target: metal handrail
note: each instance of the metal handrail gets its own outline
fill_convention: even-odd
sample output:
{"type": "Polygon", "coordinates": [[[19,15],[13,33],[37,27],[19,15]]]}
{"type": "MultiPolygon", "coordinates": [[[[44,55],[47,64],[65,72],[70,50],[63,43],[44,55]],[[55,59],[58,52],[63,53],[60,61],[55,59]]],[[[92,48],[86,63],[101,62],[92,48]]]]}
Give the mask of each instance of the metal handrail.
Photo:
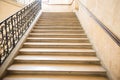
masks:
{"type": "Polygon", "coordinates": [[[19,11],[12,15],[6,19],[4,21],[0,22],[0,65],[4,64],[3,63],[9,55],[11,52],[15,47],[18,42],[27,30],[31,24],[34,20],[37,15],[37,14],[41,9],[41,0],[35,0],[35,1],[31,3],[19,11]]]}

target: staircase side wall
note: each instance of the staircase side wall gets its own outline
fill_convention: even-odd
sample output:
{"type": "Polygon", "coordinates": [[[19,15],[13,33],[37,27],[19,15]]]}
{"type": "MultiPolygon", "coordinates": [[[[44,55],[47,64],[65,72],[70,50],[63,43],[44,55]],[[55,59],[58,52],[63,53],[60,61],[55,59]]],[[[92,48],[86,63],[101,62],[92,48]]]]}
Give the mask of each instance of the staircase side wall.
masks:
{"type": "MultiPolygon", "coordinates": [[[[75,1],[72,6],[74,11],[75,11],[77,16],[89,38],[97,52],[97,56],[101,59],[102,63],[107,70],[108,70],[108,74],[111,79],[112,80],[120,80],[120,48],[110,37],[96,22],[92,17],[91,18],[80,3],[79,0],[75,0],[75,1]]],[[[119,0],[88,0],[81,0],[82,4],[84,4],[97,18],[101,21],[116,35],[120,38],[120,25],[119,21],[120,17],[120,10],[118,9],[120,2],[119,0]]]]}

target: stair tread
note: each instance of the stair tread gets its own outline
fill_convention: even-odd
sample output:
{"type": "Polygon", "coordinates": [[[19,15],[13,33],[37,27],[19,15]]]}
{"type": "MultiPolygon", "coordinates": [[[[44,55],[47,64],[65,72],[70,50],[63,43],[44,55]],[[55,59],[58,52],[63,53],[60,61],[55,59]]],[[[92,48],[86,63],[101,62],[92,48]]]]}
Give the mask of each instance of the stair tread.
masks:
{"type": "Polygon", "coordinates": [[[87,35],[82,33],[81,34],[73,33],[70,34],[66,33],[32,33],[31,31],[30,35],[68,35],[72,36],[73,34],[73,36],[78,35],[87,35]]]}
{"type": "Polygon", "coordinates": [[[63,42],[62,43],[72,42],[73,43],[90,43],[88,38],[87,37],[85,38],[72,38],[68,37],[70,38],[66,37],[68,38],[62,37],[63,38],[59,37],[55,38],[57,37],[54,37],[50,38],[52,37],[35,37],[29,36],[27,39],[27,41],[32,42],[46,42],[57,43],[55,42],[59,43],[63,42]]]}
{"type": "Polygon", "coordinates": [[[10,75],[6,76],[3,80],[109,80],[105,77],[99,76],[88,76],[74,75],[24,75],[20,74],[22,75],[10,75]]]}
{"type": "Polygon", "coordinates": [[[78,61],[99,61],[99,59],[97,57],[93,56],[65,56],[51,55],[19,55],[15,57],[15,60],[65,60],[78,61]]]}
{"type": "Polygon", "coordinates": [[[88,40],[88,38],[45,38],[33,37],[29,37],[26,39],[42,39],[40,40],[45,39],[51,39],[64,40],[88,40]]]}
{"type": "Polygon", "coordinates": [[[84,29],[80,28],[44,28],[38,27],[34,27],[33,31],[35,29],[43,31],[80,31],[84,29]]]}
{"type": "Polygon", "coordinates": [[[29,52],[96,52],[92,49],[56,49],[50,48],[52,49],[48,48],[22,48],[18,51],[22,52],[26,51],[29,52]]]}
{"type": "Polygon", "coordinates": [[[41,19],[38,20],[38,22],[42,20],[42,21],[46,21],[47,22],[47,21],[54,22],[55,21],[65,22],[71,20],[71,21],[76,21],[79,22],[78,19],[75,19],[75,17],[71,17],[71,18],[70,17],[59,18],[59,17],[57,17],[55,19],[51,17],[41,17],[41,19]],[[66,19],[66,20],[61,20],[61,19],[66,19]],[[42,20],[42,19],[46,19],[46,20],[42,20]],[[53,19],[51,20],[51,19],[53,19]],[[70,19],[68,20],[68,19],[70,19]],[[51,20],[51,21],[50,20],[51,20]],[[52,21],[53,20],[53,21],[52,21]]]}
{"type": "Polygon", "coordinates": [[[52,31],[55,32],[53,31],[65,32],[65,31],[69,32],[73,31],[71,32],[75,31],[73,32],[80,32],[84,30],[49,30],[51,29],[45,30],[40,30],[43,28],[39,29],[34,29],[31,31],[46,31],[44,32],[48,31],[52,31]]]}
{"type": "MultiPolygon", "coordinates": [[[[46,18],[46,19],[41,19],[37,22],[37,25],[38,23],[58,23],[61,24],[62,23],[63,24],[67,23],[68,25],[69,23],[74,23],[74,24],[77,23],[77,24],[80,24],[80,22],[78,20],[75,20],[75,19],[65,19],[66,18],[56,19],[55,21],[54,19],[51,18],[51,19],[46,18]],[[60,22],[60,23],[59,22],[60,22]]],[[[64,26],[64,25],[57,25],[57,26],[64,26]]],[[[77,26],[77,25],[73,25],[73,26],[77,26]]],[[[51,25],[50,26],[51,26],[51,25]]],[[[78,25],[79,26],[79,25],[78,25]]]]}
{"type": "Polygon", "coordinates": [[[36,23],[58,23],[56,22],[61,23],[79,23],[79,21],[77,20],[69,21],[65,20],[67,21],[55,20],[54,21],[48,20],[41,20],[36,23]]]}
{"type": "Polygon", "coordinates": [[[72,28],[74,29],[70,28],[46,28],[36,27],[31,31],[62,31],[60,32],[64,31],[62,32],[66,31],[69,32],[70,31],[79,32],[84,30],[81,28],[72,28]]]}
{"type": "Polygon", "coordinates": [[[58,28],[56,27],[60,28],[62,27],[66,28],[68,28],[72,27],[70,28],[78,27],[83,28],[80,26],[52,26],[48,25],[50,26],[33,26],[36,27],[54,27],[58,28]]]}
{"type": "Polygon", "coordinates": [[[95,72],[105,72],[105,69],[103,68],[99,65],[93,65],[89,64],[91,65],[87,64],[83,65],[85,64],[80,65],[82,64],[13,64],[6,70],[12,71],[10,70],[14,71],[18,70],[19,71],[77,71],[78,72],[79,71],[92,72],[90,71],[95,72]]]}
{"type": "Polygon", "coordinates": [[[45,42],[47,43],[35,42],[25,42],[24,45],[64,45],[62,46],[67,45],[88,45],[88,46],[92,44],[88,43],[49,43],[45,42]]]}
{"type": "Polygon", "coordinates": [[[58,30],[60,31],[56,30],[32,30],[32,33],[48,33],[55,34],[60,33],[58,34],[62,33],[62,34],[64,33],[75,34],[73,33],[77,34],[75,33],[80,34],[85,32],[83,31],[69,31],[63,30],[65,31],[61,30],[62,31],[58,30]]]}

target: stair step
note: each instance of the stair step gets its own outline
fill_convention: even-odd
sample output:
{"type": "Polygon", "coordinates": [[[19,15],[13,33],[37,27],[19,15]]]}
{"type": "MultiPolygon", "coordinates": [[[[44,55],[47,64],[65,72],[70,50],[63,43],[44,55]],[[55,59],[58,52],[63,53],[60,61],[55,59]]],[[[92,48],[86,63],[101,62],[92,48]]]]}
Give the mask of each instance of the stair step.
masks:
{"type": "Polygon", "coordinates": [[[81,64],[79,63],[86,64],[100,64],[100,61],[97,57],[93,56],[66,56],[60,55],[62,56],[58,55],[60,56],[56,55],[17,55],[19,56],[15,57],[14,61],[15,59],[15,63],[50,63],[48,64],[53,63],[57,63],[55,64],[64,63],[68,63],[73,64],[71,63],[75,64],[77,63],[81,64]]]}
{"type": "Polygon", "coordinates": [[[67,14],[69,15],[42,15],[41,14],[40,19],[43,18],[47,18],[52,19],[50,18],[54,19],[58,19],[65,18],[63,19],[70,18],[75,18],[76,20],[76,16],[75,15],[71,15],[67,14]]]}
{"type": "Polygon", "coordinates": [[[82,28],[81,26],[34,26],[34,28],[38,28],[36,27],[41,28],[54,28],[52,29],[57,28],[59,29],[60,28],[66,29],[69,28],[67,29],[72,28],[72,29],[77,28],[78,29],[79,28],[83,29],[82,28]]]}
{"type": "Polygon", "coordinates": [[[66,23],[71,22],[80,22],[76,19],[73,19],[75,20],[71,19],[70,20],[68,19],[64,20],[60,19],[40,19],[36,22],[66,22],[64,23],[68,22],[66,23]]]}
{"type": "Polygon", "coordinates": [[[57,17],[57,18],[65,17],[66,18],[66,17],[76,17],[76,15],[75,14],[63,14],[63,13],[62,14],[61,13],[60,14],[59,13],[56,13],[56,14],[55,13],[49,13],[49,15],[48,14],[42,14],[41,17],[45,17],[46,18],[46,17],[52,17],[53,18],[53,17],[57,17]],[[57,14],[57,15],[56,14],[57,14]]]}
{"type": "Polygon", "coordinates": [[[56,28],[52,27],[54,28],[41,27],[36,25],[34,28],[34,29],[45,30],[43,31],[48,30],[55,30],[53,31],[57,30],[61,30],[65,31],[66,29],[66,31],[71,30],[80,30],[78,31],[83,30],[81,27],[75,28],[67,28],[69,27],[63,28],[56,28]]]}
{"type": "Polygon", "coordinates": [[[52,36],[50,35],[55,35],[60,36],[58,35],[63,36],[61,35],[65,36],[64,35],[70,36],[68,35],[73,36],[80,35],[78,36],[85,35],[87,34],[79,34],[75,33],[71,34],[67,33],[56,33],[58,34],[54,33],[30,33],[30,35],[47,35],[52,36]]]}
{"type": "Polygon", "coordinates": [[[76,14],[73,12],[42,12],[43,14],[41,15],[71,15],[69,14],[74,15],[76,14]]]}
{"type": "Polygon", "coordinates": [[[94,50],[90,49],[54,49],[50,48],[52,49],[48,48],[22,48],[18,51],[22,54],[42,54],[40,55],[44,54],[45,56],[45,54],[52,55],[92,55],[90,56],[96,55],[94,50]]]}
{"type": "Polygon", "coordinates": [[[74,43],[89,43],[89,42],[88,38],[44,38],[32,37],[28,37],[26,41],[31,42],[49,42],[56,43],[57,42],[62,43],[60,42],[65,43],[69,42],[74,43]]]}
{"type": "Polygon", "coordinates": [[[15,74],[74,74],[75,76],[75,74],[79,75],[77,74],[81,75],[79,74],[86,75],[99,75],[103,76],[101,75],[105,76],[106,71],[104,71],[106,70],[99,65],[97,65],[93,64],[95,65],[80,64],[13,64],[6,70],[10,73],[15,74]]]}
{"type": "Polygon", "coordinates": [[[28,48],[26,47],[31,48],[71,48],[74,49],[72,48],[85,49],[92,49],[92,45],[89,43],[48,43],[34,42],[25,42],[23,46],[23,47],[28,48]]]}
{"type": "Polygon", "coordinates": [[[64,33],[73,34],[81,34],[82,33],[83,35],[84,31],[82,30],[77,31],[75,30],[42,30],[38,29],[34,29],[30,32],[35,33],[50,33],[54,34],[61,33],[66,34],[64,33]]]}
{"type": "Polygon", "coordinates": [[[68,22],[66,23],[71,22],[80,22],[76,19],[72,20],[74,19],[65,19],[67,20],[59,19],[40,19],[36,22],[40,23],[38,22],[61,22],[59,23],[64,22],[68,22]]]}
{"type": "Polygon", "coordinates": [[[22,75],[10,75],[6,76],[3,80],[109,80],[105,77],[101,76],[91,76],[77,75],[33,75],[35,74],[30,75],[26,75],[22,74],[24,75],[20,74],[22,75]]]}
{"type": "Polygon", "coordinates": [[[47,25],[45,24],[55,25],[61,25],[59,24],[64,25],[77,25],[75,24],[79,25],[81,24],[77,21],[68,21],[70,22],[62,21],[63,22],[57,21],[48,21],[50,22],[46,21],[40,21],[36,23],[36,25],[43,24],[47,25]]]}
{"type": "Polygon", "coordinates": [[[35,26],[33,27],[45,28],[83,28],[80,26],[35,26]]]}
{"type": "Polygon", "coordinates": [[[40,18],[47,18],[52,19],[50,18],[55,19],[57,19],[66,18],[64,19],[69,18],[76,18],[76,16],[74,15],[49,15],[51,16],[45,15],[43,16],[42,14],[40,18]]]}
{"type": "Polygon", "coordinates": [[[65,37],[70,38],[87,38],[86,34],[46,34],[42,33],[44,34],[40,33],[31,33],[30,32],[29,37],[38,37],[51,38],[67,38],[65,37]]]}
{"type": "Polygon", "coordinates": [[[49,26],[47,25],[54,26],[80,26],[80,24],[78,23],[67,23],[69,24],[61,23],[55,23],[57,24],[53,23],[55,24],[51,23],[47,24],[48,23],[39,23],[41,24],[36,24],[36,26],[49,26]]]}
{"type": "Polygon", "coordinates": [[[55,18],[57,19],[53,18],[47,18],[43,17],[45,18],[41,18],[37,21],[42,21],[40,20],[44,21],[48,20],[53,21],[57,21],[55,20],[60,21],[78,21],[78,19],[74,18],[55,18]]]}

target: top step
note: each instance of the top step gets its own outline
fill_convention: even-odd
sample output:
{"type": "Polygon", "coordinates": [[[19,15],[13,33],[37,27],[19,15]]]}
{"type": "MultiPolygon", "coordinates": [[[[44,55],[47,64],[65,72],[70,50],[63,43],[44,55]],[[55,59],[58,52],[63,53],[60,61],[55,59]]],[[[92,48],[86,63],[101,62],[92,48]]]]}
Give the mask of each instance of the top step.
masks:
{"type": "Polygon", "coordinates": [[[56,12],[43,12],[43,13],[40,17],[40,19],[55,19],[53,20],[60,19],[72,19],[77,20],[75,13],[71,12],[58,12],[60,13],[56,12]]]}
{"type": "Polygon", "coordinates": [[[63,16],[66,17],[64,16],[70,17],[71,16],[75,17],[76,16],[75,13],[71,12],[42,12],[44,13],[40,16],[44,17],[53,16],[59,16],[57,17],[62,16],[63,16]]]}

